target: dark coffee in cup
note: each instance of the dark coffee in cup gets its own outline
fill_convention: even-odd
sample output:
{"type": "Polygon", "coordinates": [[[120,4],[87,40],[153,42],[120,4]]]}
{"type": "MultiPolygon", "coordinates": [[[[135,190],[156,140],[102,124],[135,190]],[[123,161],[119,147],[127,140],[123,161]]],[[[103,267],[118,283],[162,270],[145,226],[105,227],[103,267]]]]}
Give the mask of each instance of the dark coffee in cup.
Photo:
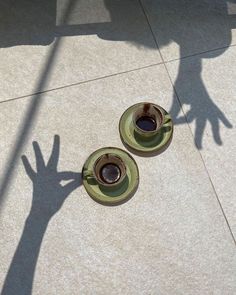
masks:
{"type": "Polygon", "coordinates": [[[116,155],[114,154],[105,154],[100,157],[97,160],[94,165],[93,172],[93,174],[96,179],[98,183],[106,187],[112,187],[117,185],[121,183],[124,179],[126,175],[126,167],[122,159],[116,155]]]}
{"type": "Polygon", "coordinates": [[[157,105],[150,103],[144,103],[139,105],[138,109],[134,112],[133,118],[133,122],[135,130],[136,133],[144,138],[148,138],[156,135],[164,124],[164,114],[162,108],[161,108],[157,105]]]}
{"type": "Polygon", "coordinates": [[[152,131],[156,130],[157,124],[154,118],[147,116],[141,116],[141,117],[137,119],[136,124],[141,130],[148,131],[152,131]]]}
{"type": "Polygon", "coordinates": [[[120,168],[116,165],[111,163],[108,163],[103,166],[100,171],[100,178],[105,182],[109,184],[112,184],[117,182],[118,181],[119,181],[121,174],[120,168]]]}

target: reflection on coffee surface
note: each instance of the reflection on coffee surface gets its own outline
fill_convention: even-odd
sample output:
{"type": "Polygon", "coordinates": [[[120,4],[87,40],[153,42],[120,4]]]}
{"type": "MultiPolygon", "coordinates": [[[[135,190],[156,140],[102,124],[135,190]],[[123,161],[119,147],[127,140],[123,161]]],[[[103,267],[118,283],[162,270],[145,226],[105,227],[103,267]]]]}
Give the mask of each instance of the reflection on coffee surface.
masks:
{"type": "Polygon", "coordinates": [[[147,116],[143,116],[141,117],[136,121],[136,125],[141,129],[145,131],[152,131],[156,130],[157,126],[157,124],[154,118],[147,116]]]}
{"type": "Polygon", "coordinates": [[[103,181],[109,184],[115,183],[116,182],[120,179],[121,173],[121,172],[118,166],[114,164],[110,163],[108,163],[103,166],[100,171],[100,176],[103,181]]]}

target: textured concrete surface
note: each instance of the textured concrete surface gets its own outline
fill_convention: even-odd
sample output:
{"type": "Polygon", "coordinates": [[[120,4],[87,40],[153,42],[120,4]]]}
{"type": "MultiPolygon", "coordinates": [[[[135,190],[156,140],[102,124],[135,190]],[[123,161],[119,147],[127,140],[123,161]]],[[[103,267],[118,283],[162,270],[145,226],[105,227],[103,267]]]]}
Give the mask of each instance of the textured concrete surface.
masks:
{"type": "MultiPolygon", "coordinates": [[[[74,191],[48,225],[41,248],[34,279],[34,294],[67,294],[90,293],[107,294],[137,293],[184,294],[207,294],[211,292],[220,294],[226,291],[231,295],[235,289],[236,259],[235,246],[199,154],[194,147],[189,129],[186,125],[176,125],[174,140],[169,149],[158,157],[148,159],[136,158],[140,171],[140,184],[138,192],[127,204],[112,208],[101,206],[89,198],[82,187],[74,191]]],[[[59,171],[70,171],[79,172],[87,156],[96,149],[108,145],[122,147],[118,133],[118,123],[120,115],[131,104],[144,100],[150,100],[160,104],[168,110],[172,102],[172,88],[163,65],[92,82],[62,90],[50,92],[42,97],[42,104],[21,153],[28,155],[29,162],[34,163],[31,141],[36,140],[40,144],[45,160],[49,157],[54,133],[61,136],[61,149],[59,171]]],[[[15,174],[9,181],[9,188],[4,197],[1,213],[2,234],[5,238],[1,242],[2,261],[1,266],[1,281],[3,281],[22,233],[22,229],[30,209],[32,190],[32,183],[24,171],[22,163],[18,162],[15,167],[15,174]]],[[[6,124],[1,130],[2,143],[14,148],[19,124],[33,98],[26,98],[21,100],[4,103],[1,108],[1,125],[6,124]],[[6,114],[11,114],[9,121],[5,122],[6,114]]],[[[30,218],[35,233],[48,219],[47,210],[43,205],[44,197],[55,198],[55,206],[57,197],[46,184],[38,198],[39,213],[30,218]]],[[[32,261],[28,253],[28,261],[24,262],[14,273],[20,276],[25,272],[27,279],[22,278],[25,287],[29,282],[27,271],[32,261]]],[[[21,286],[15,279],[6,290],[18,290],[21,286]]],[[[2,146],[2,160],[7,159],[9,151],[2,146]]],[[[30,247],[25,239],[20,252],[30,247]]],[[[2,166],[1,171],[6,171],[7,163],[2,166]]],[[[37,192],[37,182],[34,191],[34,199],[37,192]]],[[[32,232],[32,240],[37,239],[32,232]]],[[[42,177],[48,178],[46,172],[42,177]]]]}
{"type": "MultiPolygon", "coordinates": [[[[236,157],[236,146],[235,142],[236,134],[235,130],[236,122],[236,103],[235,99],[236,89],[235,81],[236,77],[236,58],[236,47],[230,47],[223,55],[220,49],[218,59],[208,59],[203,53],[200,57],[203,61],[202,63],[201,80],[205,83],[199,83],[199,75],[198,70],[199,56],[190,58],[185,59],[182,63],[183,74],[180,80],[176,84],[176,89],[186,114],[196,141],[196,145],[201,148],[201,153],[221,203],[234,233],[236,236],[236,191],[235,187],[236,179],[236,157]]],[[[169,72],[174,82],[178,75],[178,71],[179,65],[177,61],[167,64],[169,72]]]]}
{"type": "Polygon", "coordinates": [[[0,291],[2,295],[81,294],[129,294],[194,295],[223,294],[232,295],[236,294],[235,207],[235,81],[235,2],[222,0],[204,1],[164,1],[63,1],[45,1],[35,2],[21,1],[17,4],[10,0],[0,4],[1,25],[0,34],[0,69],[1,81],[0,92],[0,255],[0,291]],[[140,183],[138,191],[130,201],[118,207],[102,206],[92,200],[81,185],[79,174],[86,159],[95,149],[106,146],[115,146],[123,148],[118,132],[119,118],[127,107],[141,101],[152,101],[161,105],[171,113],[175,124],[174,137],[171,145],[163,154],[152,158],[135,157],[140,171],[140,183]],[[56,168],[58,148],[60,146],[59,163],[56,168]],[[53,138],[57,134],[56,140],[53,148],[53,138]]]}
{"type": "Polygon", "coordinates": [[[155,35],[162,54],[165,61],[170,60],[224,47],[235,44],[236,38],[235,27],[236,29],[236,5],[235,1],[215,0],[194,1],[182,0],[178,1],[172,0],[142,0],[142,1],[151,24],[152,29],[155,35]]]}
{"type": "Polygon", "coordinates": [[[155,44],[144,15],[137,1],[128,0],[122,1],[89,1],[85,0],[79,1],[72,0],[56,1],[35,1],[31,3],[26,0],[12,4],[11,0],[0,4],[0,17],[1,21],[0,36],[0,78],[1,82],[0,91],[0,101],[27,95],[47,89],[52,89],[72,84],[150,65],[161,61],[159,52],[155,50],[155,44]],[[44,70],[50,59],[53,69],[44,70]],[[46,77],[45,81],[41,81],[42,77],[46,77]]]}

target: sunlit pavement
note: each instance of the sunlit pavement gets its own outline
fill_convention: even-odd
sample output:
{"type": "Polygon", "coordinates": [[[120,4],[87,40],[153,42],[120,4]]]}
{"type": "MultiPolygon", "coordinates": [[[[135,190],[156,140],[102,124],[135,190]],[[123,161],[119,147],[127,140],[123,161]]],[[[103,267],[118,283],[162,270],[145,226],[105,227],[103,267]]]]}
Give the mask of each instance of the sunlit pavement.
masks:
{"type": "Polygon", "coordinates": [[[40,1],[33,3],[23,0],[16,4],[9,0],[0,5],[0,176],[0,251],[1,255],[0,274],[2,295],[53,294],[148,294],[175,295],[236,294],[236,253],[235,249],[236,227],[236,134],[235,129],[236,119],[236,1],[212,0],[199,1],[189,0],[122,0],[118,1],[100,0],[94,1],[78,0],[40,1]],[[89,197],[81,183],[80,175],[84,162],[91,153],[100,147],[111,146],[125,149],[120,140],[118,126],[121,115],[129,106],[142,101],[149,101],[160,105],[171,113],[175,126],[172,143],[164,153],[152,158],[134,157],[139,167],[140,179],[138,191],[128,202],[119,206],[109,207],[98,204],[89,197]]]}

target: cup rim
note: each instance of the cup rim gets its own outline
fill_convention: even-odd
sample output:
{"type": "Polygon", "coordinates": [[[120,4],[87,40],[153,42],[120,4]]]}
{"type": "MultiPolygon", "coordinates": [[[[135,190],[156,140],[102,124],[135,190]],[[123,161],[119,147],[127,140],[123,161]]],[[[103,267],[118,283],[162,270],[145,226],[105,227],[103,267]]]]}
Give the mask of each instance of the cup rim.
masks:
{"type": "Polygon", "coordinates": [[[101,185],[105,187],[114,187],[122,183],[127,174],[127,169],[125,163],[122,159],[122,158],[112,153],[108,153],[101,155],[95,162],[93,166],[93,174],[97,182],[101,185]],[[102,165],[101,169],[107,164],[112,164],[116,165],[119,169],[121,173],[120,178],[116,181],[112,183],[108,183],[102,180],[97,174],[96,167],[99,162],[103,158],[107,156],[107,155],[111,156],[119,160],[122,166],[123,165],[124,166],[120,167],[121,166],[115,163],[112,163],[112,161],[108,161],[102,165]]]}
{"type": "MultiPolygon", "coordinates": [[[[134,112],[133,117],[133,122],[135,129],[136,129],[140,132],[138,133],[147,134],[154,134],[158,132],[163,126],[164,122],[164,114],[162,110],[158,105],[151,103],[142,103],[144,104],[140,105],[138,109],[134,112]],[[145,130],[139,127],[137,124],[138,119],[142,118],[140,117],[145,117],[145,113],[142,115],[141,113],[139,117],[138,115],[137,117],[137,113],[140,112],[145,112],[144,107],[145,109],[145,105],[147,105],[152,106],[159,114],[160,119],[161,117],[161,121],[158,127],[158,124],[154,130],[147,131],[149,130],[145,130]]],[[[152,117],[150,116],[146,115],[149,117],[152,117]]],[[[154,119],[153,116],[152,118],[154,119]]]]}

